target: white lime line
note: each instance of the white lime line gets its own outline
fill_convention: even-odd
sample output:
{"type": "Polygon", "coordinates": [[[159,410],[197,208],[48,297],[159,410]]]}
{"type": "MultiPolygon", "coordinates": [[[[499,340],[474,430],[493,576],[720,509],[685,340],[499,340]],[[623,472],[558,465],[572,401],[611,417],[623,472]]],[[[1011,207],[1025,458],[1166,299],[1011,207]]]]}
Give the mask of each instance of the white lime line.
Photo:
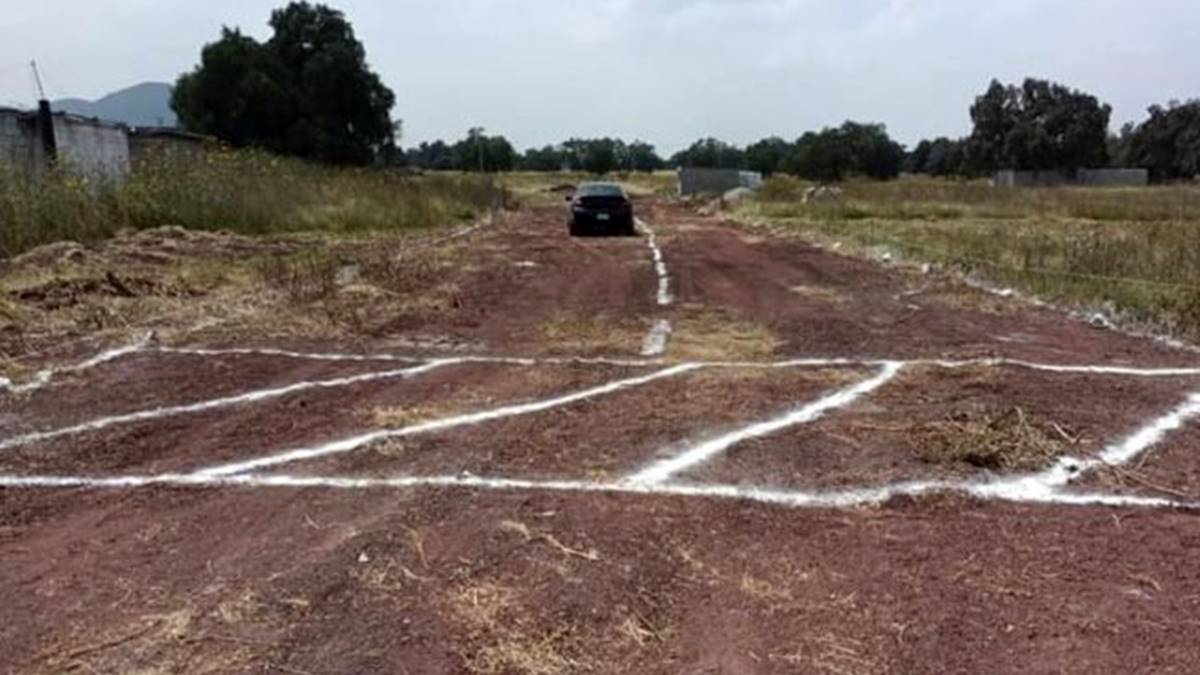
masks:
{"type": "Polygon", "coordinates": [[[670,306],[673,302],[673,297],[670,290],[670,276],[665,262],[665,258],[661,249],[657,242],[657,237],[654,229],[645,222],[639,219],[636,224],[646,233],[649,248],[650,248],[658,281],[657,303],[661,306],[670,306]]]}
{"type": "Polygon", "coordinates": [[[151,334],[146,334],[130,344],[104,351],[84,361],[74,365],[57,368],[49,368],[38,372],[25,382],[17,383],[8,378],[0,378],[0,392],[7,391],[15,394],[24,393],[36,390],[48,385],[56,375],[64,373],[81,372],[122,357],[142,350],[150,342],[151,334]]]}
{"type": "Polygon", "coordinates": [[[211,477],[234,475],[294,462],[314,459],[349,452],[380,440],[441,431],[458,427],[475,425],[493,420],[539,412],[643,385],[658,380],[672,377],[701,368],[700,364],[682,364],[643,376],[611,382],[603,385],[548,399],[529,403],[509,406],[421,423],[395,430],[380,430],[309,448],[301,448],[266,457],[199,470],[195,475],[211,477]]]}
{"type": "Polygon", "coordinates": [[[744,441],[768,435],[789,427],[813,422],[833,410],[847,406],[892,381],[904,366],[898,362],[887,362],[877,375],[777,417],[750,425],[694,446],[673,457],[660,461],[629,477],[626,481],[636,484],[662,484],[673,476],[705,462],[744,441]]]}
{"type": "Polygon", "coordinates": [[[161,346],[156,349],[159,353],[211,357],[244,355],[249,356],[271,356],[302,360],[366,362],[389,361],[417,363],[425,360],[420,358],[387,354],[366,354],[323,352],[306,352],[269,348],[186,348],[161,346]]]}
{"type": "MultiPolygon", "coordinates": [[[[695,361],[706,368],[727,369],[775,369],[867,366],[879,367],[889,363],[897,362],[909,366],[929,366],[945,368],[986,367],[1011,367],[1067,374],[1087,374],[1153,378],[1162,377],[1200,377],[1200,367],[1163,367],[1143,368],[1130,366],[1050,364],[1003,358],[957,360],[935,359],[897,359],[831,357],[827,358],[800,358],[771,361],[695,361]]],[[[245,348],[211,349],[159,347],[154,350],[163,353],[202,356],[249,355],[274,356],[297,359],[337,361],[394,361],[410,363],[425,362],[425,358],[390,354],[312,353],[283,350],[245,348]]],[[[592,365],[642,368],[661,367],[665,363],[660,359],[626,359],[571,357],[555,357],[545,358],[496,355],[465,355],[454,357],[465,363],[525,365],[592,365]]]]}
{"type": "Polygon", "coordinates": [[[1105,494],[1079,494],[1041,493],[1029,496],[1012,493],[983,491],[978,484],[946,482],[913,482],[874,488],[827,491],[786,490],[737,485],[711,485],[620,483],[562,480],[535,480],[479,477],[467,475],[378,478],[272,475],[245,475],[217,476],[198,474],[164,474],[155,476],[75,477],[67,476],[0,476],[0,488],[44,488],[129,489],[156,486],[207,488],[220,487],[361,490],[432,488],[453,488],[504,491],[539,491],[573,493],[598,493],[652,496],[726,499],[802,508],[851,508],[881,504],[899,496],[918,496],[936,493],[957,492],[988,500],[1052,505],[1200,509],[1200,505],[1165,499],[1105,494]]]}
{"type": "Polygon", "coordinates": [[[432,361],[423,365],[402,369],[320,381],[305,381],[281,387],[259,390],[237,395],[182,405],[158,408],[99,418],[83,423],[58,429],[20,435],[0,441],[0,451],[33,443],[102,429],[116,425],[174,416],[263,401],[313,389],[325,389],[349,386],[384,379],[410,377],[458,362],[452,359],[432,361]]]}
{"type": "Polygon", "coordinates": [[[665,319],[659,319],[652,327],[644,339],[641,355],[646,357],[659,356],[665,352],[668,341],[672,332],[672,327],[670,321],[665,319]]]}

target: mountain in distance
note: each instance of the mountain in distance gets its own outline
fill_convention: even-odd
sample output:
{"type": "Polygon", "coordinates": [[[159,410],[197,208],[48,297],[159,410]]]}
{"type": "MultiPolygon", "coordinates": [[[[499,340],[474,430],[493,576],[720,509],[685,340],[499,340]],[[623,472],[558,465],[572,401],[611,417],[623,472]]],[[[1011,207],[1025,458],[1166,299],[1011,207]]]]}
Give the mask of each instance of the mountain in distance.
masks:
{"type": "Polygon", "coordinates": [[[73,98],[58,99],[51,103],[52,109],[88,117],[95,117],[106,121],[121,122],[133,126],[161,126],[174,127],[177,123],[176,116],[169,106],[172,85],[160,82],[147,82],[111,93],[95,101],[73,98]]]}

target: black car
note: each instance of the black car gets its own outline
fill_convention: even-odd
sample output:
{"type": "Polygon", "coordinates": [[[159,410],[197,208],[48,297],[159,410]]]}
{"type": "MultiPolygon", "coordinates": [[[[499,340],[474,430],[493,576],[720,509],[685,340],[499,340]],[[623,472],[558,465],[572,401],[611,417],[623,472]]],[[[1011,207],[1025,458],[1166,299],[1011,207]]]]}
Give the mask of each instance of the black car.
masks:
{"type": "Polygon", "coordinates": [[[632,202],[620,186],[612,183],[593,182],[580,184],[573,195],[567,198],[570,203],[570,235],[579,236],[592,233],[602,233],[632,235],[636,233],[632,202]]]}

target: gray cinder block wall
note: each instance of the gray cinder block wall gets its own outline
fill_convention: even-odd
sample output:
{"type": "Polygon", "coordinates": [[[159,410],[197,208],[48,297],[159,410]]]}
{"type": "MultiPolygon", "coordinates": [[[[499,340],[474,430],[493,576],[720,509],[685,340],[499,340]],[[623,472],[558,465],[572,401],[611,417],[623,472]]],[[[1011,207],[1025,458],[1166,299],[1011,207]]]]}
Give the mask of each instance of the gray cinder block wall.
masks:
{"type": "MultiPolygon", "coordinates": [[[[53,116],[53,121],[58,157],[68,166],[82,174],[97,179],[124,181],[130,169],[128,131],[124,125],[59,113],[53,116]]],[[[12,109],[0,109],[0,161],[9,164],[22,173],[34,173],[45,170],[49,164],[38,129],[36,113],[12,109]]]]}
{"type": "Polygon", "coordinates": [[[696,168],[680,168],[678,172],[681,196],[687,196],[707,194],[721,194],[740,187],[752,189],[757,189],[761,187],[763,182],[762,175],[756,172],[742,171],[734,169],[696,168]]]}

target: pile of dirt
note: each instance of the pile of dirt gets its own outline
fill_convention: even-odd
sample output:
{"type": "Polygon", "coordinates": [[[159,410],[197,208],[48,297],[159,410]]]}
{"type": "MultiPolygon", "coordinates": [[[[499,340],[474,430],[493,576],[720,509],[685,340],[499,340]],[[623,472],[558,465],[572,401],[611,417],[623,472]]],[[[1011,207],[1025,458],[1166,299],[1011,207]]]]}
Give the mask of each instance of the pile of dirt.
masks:
{"type": "Polygon", "coordinates": [[[221,231],[190,230],[179,226],[166,226],[139,231],[123,231],[102,247],[107,258],[166,265],[182,258],[223,258],[249,256],[289,255],[306,248],[303,241],[292,238],[257,238],[221,231]]]}
{"type": "Polygon", "coordinates": [[[100,276],[67,279],[61,278],[10,293],[10,297],[19,302],[35,306],[42,310],[51,311],[76,306],[84,302],[86,298],[100,296],[111,297],[134,298],[151,296],[180,298],[201,296],[202,292],[177,283],[165,282],[134,276],[121,276],[109,271],[100,276]]]}
{"type": "Polygon", "coordinates": [[[1034,471],[1046,468],[1068,448],[1079,443],[1079,438],[1056,423],[1031,419],[1023,408],[1015,406],[1007,409],[960,411],[952,413],[944,420],[925,424],[914,429],[909,442],[914,453],[926,463],[951,466],[959,464],[1000,472],[1034,471]]]}
{"type": "Polygon", "coordinates": [[[97,260],[101,257],[94,251],[88,249],[78,242],[70,241],[60,241],[34,248],[12,259],[7,265],[13,268],[42,268],[50,266],[73,264],[83,264],[97,260]]]}

